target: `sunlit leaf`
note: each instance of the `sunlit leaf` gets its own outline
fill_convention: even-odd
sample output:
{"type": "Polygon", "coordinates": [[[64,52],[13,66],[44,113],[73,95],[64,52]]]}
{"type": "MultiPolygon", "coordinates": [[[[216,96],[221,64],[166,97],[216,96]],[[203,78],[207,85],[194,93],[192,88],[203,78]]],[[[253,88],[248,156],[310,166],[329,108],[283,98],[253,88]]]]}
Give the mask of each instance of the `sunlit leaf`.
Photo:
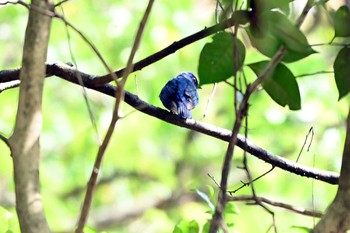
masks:
{"type": "Polygon", "coordinates": [[[176,225],[173,231],[173,233],[199,233],[199,225],[195,220],[189,221],[184,221],[184,220],[182,221],[176,225]]]}
{"type": "Polygon", "coordinates": [[[204,224],[203,228],[202,233],[208,233],[210,229],[210,221],[208,221],[204,224]]]}
{"type": "Polygon", "coordinates": [[[294,25],[290,21],[286,16],[278,12],[270,11],[260,17],[263,17],[263,21],[266,21],[266,25],[262,30],[267,31],[264,33],[262,33],[262,37],[257,36],[253,32],[254,28],[254,24],[252,24],[247,32],[252,43],[254,47],[258,49],[261,53],[269,57],[273,57],[277,51],[281,46],[285,46],[287,50],[287,54],[284,56],[283,61],[289,62],[293,62],[301,59],[306,57],[315,52],[310,46],[304,34],[294,25]]]}
{"type": "Polygon", "coordinates": [[[346,6],[341,6],[336,12],[334,18],[335,37],[349,37],[350,35],[350,28],[349,24],[350,20],[350,11],[348,7],[346,6]]]}
{"type": "MultiPolygon", "coordinates": [[[[292,73],[286,66],[282,64],[278,64],[274,70],[269,74],[262,84],[263,87],[273,100],[280,105],[284,106],[288,105],[291,110],[299,110],[301,107],[301,100],[300,95],[299,88],[294,75],[292,73]]],[[[254,72],[258,76],[264,69],[268,63],[268,61],[259,62],[248,65],[254,72]]]]}
{"type": "Polygon", "coordinates": [[[84,233],[96,233],[99,232],[95,229],[89,226],[85,226],[84,229],[84,233]]]}
{"type": "Polygon", "coordinates": [[[350,48],[348,47],[343,47],[339,52],[335,60],[333,69],[334,67],[335,80],[338,90],[339,96],[339,100],[349,93],[350,91],[350,48]]]}
{"type": "Polygon", "coordinates": [[[234,66],[237,71],[242,67],[244,61],[245,55],[245,48],[242,42],[238,38],[236,43],[234,43],[234,39],[232,34],[223,32],[217,34],[213,37],[213,41],[206,44],[203,48],[201,52],[199,60],[198,73],[201,85],[212,83],[216,83],[225,80],[234,75],[234,66]],[[237,59],[234,59],[233,51],[237,48],[232,44],[237,44],[238,52],[237,59]]]}
{"type": "Polygon", "coordinates": [[[225,207],[224,213],[229,214],[238,214],[240,213],[238,207],[234,204],[236,203],[230,202],[228,202],[225,207]]]}
{"type": "Polygon", "coordinates": [[[214,196],[215,192],[214,188],[212,186],[208,185],[205,186],[208,188],[208,193],[209,191],[208,197],[211,198],[214,196]]]}
{"type": "Polygon", "coordinates": [[[292,226],[291,229],[295,229],[296,230],[292,232],[299,233],[308,233],[312,231],[312,229],[307,227],[301,226],[292,226]]]}

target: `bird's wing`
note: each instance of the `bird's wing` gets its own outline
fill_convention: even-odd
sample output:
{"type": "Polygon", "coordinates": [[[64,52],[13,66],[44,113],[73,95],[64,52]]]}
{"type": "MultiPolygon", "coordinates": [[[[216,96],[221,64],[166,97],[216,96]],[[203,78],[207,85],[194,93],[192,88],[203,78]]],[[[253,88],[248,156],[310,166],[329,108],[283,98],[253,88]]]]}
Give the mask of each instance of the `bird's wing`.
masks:
{"type": "Polygon", "coordinates": [[[184,95],[186,99],[186,104],[187,108],[191,110],[197,106],[199,101],[199,97],[196,89],[194,85],[188,85],[184,92],[184,95]]]}
{"type": "Polygon", "coordinates": [[[187,118],[191,119],[192,117],[191,113],[187,107],[184,102],[180,101],[178,103],[177,109],[178,115],[179,117],[185,119],[189,119],[187,118]]]}
{"type": "Polygon", "coordinates": [[[177,86],[178,86],[177,82],[173,80],[171,80],[167,82],[167,83],[163,88],[160,93],[159,97],[165,107],[175,113],[177,113],[177,107],[175,102],[174,101],[178,97],[176,97],[178,90],[177,86]]]}

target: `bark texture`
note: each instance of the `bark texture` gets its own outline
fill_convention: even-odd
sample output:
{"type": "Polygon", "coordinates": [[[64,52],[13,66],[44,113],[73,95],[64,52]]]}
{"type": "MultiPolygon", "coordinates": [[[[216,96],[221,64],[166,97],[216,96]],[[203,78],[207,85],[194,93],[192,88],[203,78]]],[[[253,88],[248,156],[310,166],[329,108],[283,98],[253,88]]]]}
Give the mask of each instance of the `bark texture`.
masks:
{"type": "Polygon", "coordinates": [[[350,109],[347,120],[347,125],[346,136],[343,154],[341,170],[338,189],[336,196],[332,203],[328,208],[327,212],[316,226],[313,232],[316,233],[341,233],[345,232],[350,229],[350,109]]]}
{"type": "Polygon", "coordinates": [[[32,0],[25,36],[22,63],[22,69],[20,73],[20,93],[15,128],[13,133],[9,140],[11,151],[13,157],[16,200],[16,208],[22,233],[43,233],[50,232],[44,213],[40,192],[39,171],[40,149],[39,141],[42,127],[42,99],[43,83],[45,75],[45,64],[50,31],[51,17],[47,16],[51,7],[49,0],[32,0]]]}

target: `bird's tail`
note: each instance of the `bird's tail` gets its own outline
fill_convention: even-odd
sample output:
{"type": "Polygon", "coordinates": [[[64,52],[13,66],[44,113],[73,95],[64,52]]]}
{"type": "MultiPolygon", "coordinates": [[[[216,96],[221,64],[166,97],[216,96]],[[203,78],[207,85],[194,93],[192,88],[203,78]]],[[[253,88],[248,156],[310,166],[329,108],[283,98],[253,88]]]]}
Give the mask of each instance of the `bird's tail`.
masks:
{"type": "Polygon", "coordinates": [[[191,119],[192,117],[191,112],[189,111],[184,103],[180,102],[178,105],[178,110],[177,108],[178,115],[180,118],[187,119],[187,118],[191,119]]]}

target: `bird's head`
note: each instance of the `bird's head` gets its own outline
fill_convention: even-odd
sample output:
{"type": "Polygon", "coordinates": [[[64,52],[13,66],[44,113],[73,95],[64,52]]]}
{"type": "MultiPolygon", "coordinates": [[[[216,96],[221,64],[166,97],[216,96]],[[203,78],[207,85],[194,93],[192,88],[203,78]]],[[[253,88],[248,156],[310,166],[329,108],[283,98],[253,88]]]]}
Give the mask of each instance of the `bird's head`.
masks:
{"type": "Polygon", "coordinates": [[[190,80],[195,84],[196,88],[200,88],[199,83],[197,78],[193,73],[189,72],[185,72],[181,74],[183,76],[190,80]]]}

